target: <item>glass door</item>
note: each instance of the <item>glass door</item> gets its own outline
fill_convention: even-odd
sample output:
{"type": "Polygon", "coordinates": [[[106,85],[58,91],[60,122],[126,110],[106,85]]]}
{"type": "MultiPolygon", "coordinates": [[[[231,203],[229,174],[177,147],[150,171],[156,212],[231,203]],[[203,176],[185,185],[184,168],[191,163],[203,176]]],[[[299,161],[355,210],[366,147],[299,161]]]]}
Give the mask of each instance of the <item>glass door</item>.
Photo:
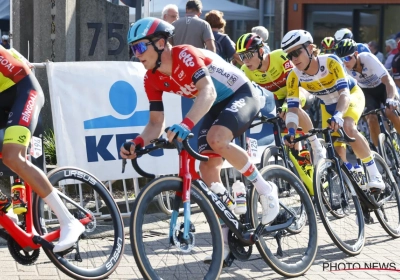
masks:
{"type": "Polygon", "coordinates": [[[380,21],[380,17],[381,11],[378,9],[358,9],[354,11],[355,23],[354,28],[359,32],[353,32],[355,41],[359,43],[367,43],[371,41],[376,41],[379,45],[380,37],[380,31],[379,29],[381,25],[380,21]]]}

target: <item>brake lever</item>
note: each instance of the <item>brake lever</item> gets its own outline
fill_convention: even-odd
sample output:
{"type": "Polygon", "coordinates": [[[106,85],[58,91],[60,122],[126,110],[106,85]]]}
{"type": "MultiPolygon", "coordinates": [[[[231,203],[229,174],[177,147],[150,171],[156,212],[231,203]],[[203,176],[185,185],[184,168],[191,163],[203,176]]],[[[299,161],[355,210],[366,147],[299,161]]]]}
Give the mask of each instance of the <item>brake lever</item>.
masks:
{"type": "Polygon", "coordinates": [[[122,173],[126,172],[125,171],[125,167],[127,163],[127,161],[128,160],[124,159],[122,161],[122,173]]]}

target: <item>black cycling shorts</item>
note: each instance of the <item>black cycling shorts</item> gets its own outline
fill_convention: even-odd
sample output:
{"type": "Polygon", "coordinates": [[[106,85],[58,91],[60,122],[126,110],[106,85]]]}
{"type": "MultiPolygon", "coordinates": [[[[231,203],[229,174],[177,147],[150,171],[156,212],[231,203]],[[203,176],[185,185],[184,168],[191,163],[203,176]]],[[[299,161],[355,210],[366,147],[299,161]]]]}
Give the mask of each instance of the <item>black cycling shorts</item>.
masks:
{"type": "Polygon", "coordinates": [[[385,104],[387,98],[386,87],[382,82],[381,84],[374,88],[362,88],[363,93],[364,91],[365,99],[365,112],[380,108],[382,104],[385,104]]]}
{"type": "Polygon", "coordinates": [[[221,125],[231,130],[234,139],[246,131],[257,115],[260,109],[258,98],[254,97],[259,94],[251,83],[246,83],[239,88],[232,96],[212,106],[208,113],[204,117],[199,129],[198,142],[198,152],[201,153],[206,150],[212,151],[206,139],[207,134],[210,128],[214,125],[221,125]]]}
{"type": "Polygon", "coordinates": [[[16,84],[0,93],[0,129],[6,128],[17,125],[27,127],[30,131],[32,136],[36,127],[40,111],[44,104],[44,95],[40,85],[33,73],[32,72],[16,84]]]}

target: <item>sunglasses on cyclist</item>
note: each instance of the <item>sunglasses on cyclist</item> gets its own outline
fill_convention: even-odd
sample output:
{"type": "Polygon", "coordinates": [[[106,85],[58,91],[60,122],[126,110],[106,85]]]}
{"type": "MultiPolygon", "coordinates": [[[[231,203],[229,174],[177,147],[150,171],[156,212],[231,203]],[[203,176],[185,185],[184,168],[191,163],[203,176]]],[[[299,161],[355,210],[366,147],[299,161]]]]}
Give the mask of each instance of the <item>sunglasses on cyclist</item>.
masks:
{"type": "Polygon", "coordinates": [[[240,53],[238,54],[241,61],[243,61],[245,59],[250,59],[255,55],[256,51],[250,51],[248,52],[240,53]]]}
{"type": "Polygon", "coordinates": [[[299,48],[287,54],[287,58],[290,60],[294,59],[293,58],[293,57],[297,57],[295,58],[299,57],[299,56],[302,52],[303,47],[299,48]]]}
{"type": "Polygon", "coordinates": [[[343,57],[341,57],[341,59],[343,62],[347,62],[351,61],[352,57],[353,59],[354,52],[353,54],[343,57]]]}
{"type": "Polygon", "coordinates": [[[133,54],[136,54],[137,51],[139,54],[143,54],[148,48],[147,46],[151,45],[152,43],[151,41],[146,43],[144,42],[140,42],[134,45],[131,45],[131,48],[133,52],[133,54]]]}

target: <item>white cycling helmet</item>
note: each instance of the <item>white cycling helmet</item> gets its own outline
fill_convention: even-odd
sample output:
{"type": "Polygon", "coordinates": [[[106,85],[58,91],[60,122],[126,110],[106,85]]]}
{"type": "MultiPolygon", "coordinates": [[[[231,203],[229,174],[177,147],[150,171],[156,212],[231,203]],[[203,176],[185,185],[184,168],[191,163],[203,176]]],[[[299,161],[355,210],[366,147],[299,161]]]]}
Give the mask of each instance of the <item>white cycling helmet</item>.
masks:
{"type": "Polygon", "coordinates": [[[292,30],[287,33],[283,38],[281,43],[281,47],[283,51],[287,52],[287,49],[297,46],[300,46],[308,42],[313,43],[313,39],[311,35],[308,31],[302,30],[292,30]]]}
{"type": "Polygon", "coordinates": [[[337,30],[335,34],[334,33],[334,37],[336,41],[337,42],[338,42],[344,39],[353,39],[353,36],[352,31],[346,28],[342,28],[342,29],[337,30]]]}
{"type": "Polygon", "coordinates": [[[9,40],[9,36],[7,35],[3,35],[2,38],[2,40],[4,40],[8,41],[9,40]]]}

